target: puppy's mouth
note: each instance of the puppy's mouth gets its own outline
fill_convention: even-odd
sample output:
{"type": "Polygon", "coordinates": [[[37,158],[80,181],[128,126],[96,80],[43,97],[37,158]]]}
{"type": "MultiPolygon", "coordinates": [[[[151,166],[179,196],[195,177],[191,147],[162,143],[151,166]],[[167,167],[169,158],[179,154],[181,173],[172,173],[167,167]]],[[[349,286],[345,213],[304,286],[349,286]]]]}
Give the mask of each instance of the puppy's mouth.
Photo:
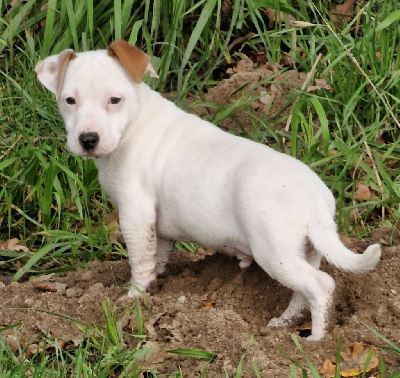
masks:
{"type": "Polygon", "coordinates": [[[82,146],[76,147],[68,146],[71,153],[75,155],[80,157],[90,159],[90,158],[95,159],[103,158],[111,153],[107,152],[98,149],[88,150],[84,149],[82,146]]]}
{"type": "Polygon", "coordinates": [[[96,159],[105,157],[106,156],[110,154],[99,151],[86,151],[84,150],[82,154],[79,155],[86,158],[92,158],[96,159]]]}

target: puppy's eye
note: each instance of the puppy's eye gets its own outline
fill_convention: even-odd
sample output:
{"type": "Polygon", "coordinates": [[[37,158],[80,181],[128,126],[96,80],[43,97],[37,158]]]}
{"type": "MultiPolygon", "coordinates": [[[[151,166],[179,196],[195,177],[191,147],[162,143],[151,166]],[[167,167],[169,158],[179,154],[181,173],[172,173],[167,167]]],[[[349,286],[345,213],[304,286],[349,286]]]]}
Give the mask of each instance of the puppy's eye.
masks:
{"type": "Polygon", "coordinates": [[[119,97],[110,97],[109,102],[109,103],[114,105],[119,103],[121,100],[121,98],[119,97]]]}
{"type": "Polygon", "coordinates": [[[76,101],[74,97],[69,97],[65,98],[65,100],[68,105],[72,105],[76,104],[76,101]]]}

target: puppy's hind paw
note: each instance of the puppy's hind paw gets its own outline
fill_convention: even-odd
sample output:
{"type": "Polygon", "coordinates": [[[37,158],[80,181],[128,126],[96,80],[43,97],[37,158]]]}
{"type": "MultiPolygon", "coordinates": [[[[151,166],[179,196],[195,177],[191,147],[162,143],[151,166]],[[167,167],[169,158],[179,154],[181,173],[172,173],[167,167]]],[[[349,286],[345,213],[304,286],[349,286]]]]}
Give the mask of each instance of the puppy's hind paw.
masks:
{"type": "Polygon", "coordinates": [[[166,270],[166,263],[158,263],[156,264],[156,268],[155,270],[156,276],[162,275],[166,270]]]}
{"type": "Polygon", "coordinates": [[[269,327],[287,327],[289,324],[290,323],[286,320],[280,319],[282,318],[278,318],[274,317],[276,318],[272,318],[267,325],[269,327]]]}
{"type": "Polygon", "coordinates": [[[324,333],[319,334],[317,333],[312,333],[310,336],[306,337],[306,340],[309,341],[318,341],[322,339],[324,335],[324,333]]]}

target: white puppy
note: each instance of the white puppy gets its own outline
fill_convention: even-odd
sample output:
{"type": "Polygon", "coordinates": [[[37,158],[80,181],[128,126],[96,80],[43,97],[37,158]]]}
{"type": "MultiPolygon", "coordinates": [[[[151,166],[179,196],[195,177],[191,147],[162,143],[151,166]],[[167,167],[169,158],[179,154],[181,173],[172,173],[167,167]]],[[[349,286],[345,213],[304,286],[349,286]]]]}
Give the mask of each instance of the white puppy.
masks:
{"type": "Polygon", "coordinates": [[[70,49],[49,57],[38,63],[36,70],[39,79],[57,98],[60,111],[65,123],[70,151],[78,155],[96,158],[99,171],[99,182],[119,208],[120,226],[127,245],[132,275],[132,285],[128,293],[129,298],[136,295],[135,285],[143,291],[164,269],[175,240],[193,241],[203,245],[239,257],[241,267],[247,267],[253,259],[272,277],[295,292],[288,307],[281,316],[270,321],[269,326],[289,325],[305,308],[310,307],[313,322],[311,340],[318,340],[324,336],[328,309],[331,303],[334,281],[329,275],[319,270],[321,256],[343,271],[364,272],[374,268],[380,258],[381,250],[378,244],[369,246],[363,255],[354,254],[340,242],[334,220],[335,202],[331,193],[317,175],[301,162],[265,146],[224,132],[212,124],[181,110],[142,82],[143,74],[151,69],[149,56],[126,42],[118,41],[105,50],[76,53],[70,49]]]}

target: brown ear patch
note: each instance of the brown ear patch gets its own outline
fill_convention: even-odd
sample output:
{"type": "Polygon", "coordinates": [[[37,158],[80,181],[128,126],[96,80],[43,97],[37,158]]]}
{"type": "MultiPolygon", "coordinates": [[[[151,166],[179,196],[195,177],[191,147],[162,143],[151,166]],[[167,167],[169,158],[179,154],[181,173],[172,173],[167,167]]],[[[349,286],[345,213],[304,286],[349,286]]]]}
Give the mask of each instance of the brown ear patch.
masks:
{"type": "MultiPolygon", "coordinates": [[[[60,53],[57,66],[58,66],[58,71],[57,92],[57,100],[59,97],[60,93],[65,74],[66,69],[68,64],[70,60],[75,58],[76,57],[76,53],[72,50],[71,49],[67,49],[60,53]]],[[[49,68],[52,69],[52,67],[49,68]]]]}
{"type": "Polygon", "coordinates": [[[118,40],[112,44],[108,48],[108,55],[117,59],[118,59],[124,68],[128,73],[135,83],[141,83],[144,75],[146,71],[147,67],[151,60],[150,56],[146,54],[136,47],[122,40],[118,40]]]}

